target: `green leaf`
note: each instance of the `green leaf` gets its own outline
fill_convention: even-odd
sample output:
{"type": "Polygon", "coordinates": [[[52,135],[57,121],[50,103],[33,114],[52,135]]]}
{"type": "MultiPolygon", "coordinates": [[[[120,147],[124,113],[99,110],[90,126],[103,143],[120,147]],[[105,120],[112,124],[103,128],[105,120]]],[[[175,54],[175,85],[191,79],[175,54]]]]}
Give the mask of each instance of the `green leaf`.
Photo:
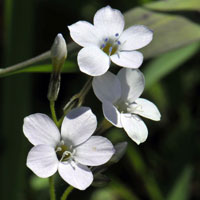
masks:
{"type": "Polygon", "coordinates": [[[189,59],[198,51],[200,46],[199,43],[195,43],[188,46],[169,52],[164,54],[159,57],[154,59],[146,66],[144,71],[146,83],[146,89],[150,88],[150,87],[168,74],[177,68],[182,64],[189,59]]]}
{"type": "Polygon", "coordinates": [[[173,14],[169,14],[151,11],[147,10],[148,9],[138,7],[129,11],[125,15],[126,25],[127,27],[131,26],[135,24],[141,24],[145,25],[154,31],[154,38],[152,42],[146,47],[142,51],[144,54],[144,59],[148,58],[155,57],[163,53],[165,53],[178,48],[182,47],[200,40],[200,26],[193,22],[183,16],[173,14]]]}
{"type": "Polygon", "coordinates": [[[142,179],[149,196],[149,199],[156,200],[162,200],[164,199],[162,193],[158,184],[155,178],[150,170],[146,165],[140,153],[133,145],[129,145],[127,149],[127,155],[129,160],[132,167],[132,170],[136,172],[141,178],[142,179]]]}
{"type": "Polygon", "coordinates": [[[183,10],[190,11],[195,10],[200,11],[200,1],[198,0],[169,0],[167,1],[163,1],[155,2],[144,5],[147,8],[160,11],[178,11],[183,10]]]}
{"type": "Polygon", "coordinates": [[[180,200],[185,200],[189,199],[189,192],[190,182],[192,174],[192,170],[191,167],[186,167],[176,182],[172,189],[172,190],[168,196],[167,200],[177,200],[182,199],[180,200]]]}
{"type": "MultiPolygon", "coordinates": [[[[6,74],[2,75],[2,77],[7,76],[14,74],[23,73],[51,73],[52,71],[52,64],[39,64],[37,65],[32,65],[26,68],[22,69],[18,71],[13,72],[6,74]]],[[[77,66],[74,62],[70,61],[66,61],[62,69],[62,72],[67,73],[71,73],[76,72],[78,71],[78,67],[77,66]]]]}

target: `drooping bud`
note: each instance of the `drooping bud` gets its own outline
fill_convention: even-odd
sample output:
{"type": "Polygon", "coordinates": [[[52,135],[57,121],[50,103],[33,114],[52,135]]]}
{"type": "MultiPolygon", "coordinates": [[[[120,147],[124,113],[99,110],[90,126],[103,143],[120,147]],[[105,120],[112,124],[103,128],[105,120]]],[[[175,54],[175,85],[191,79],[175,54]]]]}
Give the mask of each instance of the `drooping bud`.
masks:
{"type": "Polygon", "coordinates": [[[62,35],[62,34],[58,33],[51,48],[51,54],[53,69],[51,76],[49,85],[48,94],[47,96],[49,101],[56,101],[57,99],[60,88],[60,79],[61,81],[60,73],[63,65],[67,56],[67,46],[65,40],[62,35]]]}
{"type": "Polygon", "coordinates": [[[111,158],[109,162],[116,163],[122,158],[126,151],[127,145],[129,143],[125,142],[121,142],[117,144],[113,147],[115,148],[115,152],[113,156],[111,158]]]}
{"type": "Polygon", "coordinates": [[[102,187],[107,185],[110,181],[110,180],[106,175],[99,173],[95,174],[94,175],[94,179],[92,185],[92,186],[97,187],[102,187]]]}

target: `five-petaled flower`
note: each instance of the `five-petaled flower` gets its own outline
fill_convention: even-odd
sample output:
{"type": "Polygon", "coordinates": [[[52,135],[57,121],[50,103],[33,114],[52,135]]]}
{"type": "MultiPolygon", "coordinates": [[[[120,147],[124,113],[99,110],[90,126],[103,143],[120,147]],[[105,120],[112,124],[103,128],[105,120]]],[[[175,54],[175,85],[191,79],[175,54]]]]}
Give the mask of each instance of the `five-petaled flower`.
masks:
{"type": "Polygon", "coordinates": [[[98,77],[94,77],[92,85],[94,92],[97,97],[102,103],[103,111],[105,118],[109,121],[115,126],[120,128],[124,128],[130,138],[138,144],[142,143],[146,140],[148,133],[147,128],[145,124],[138,115],[157,121],[159,121],[161,116],[156,106],[151,102],[145,99],[139,97],[142,93],[144,89],[145,82],[143,74],[137,69],[126,69],[124,68],[119,71],[117,76],[110,72],[108,72],[103,75],[98,77]]]}
{"type": "Polygon", "coordinates": [[[143,54],[135,50],[142,48],[150,43],[153,37],[153,32],[146,27],[142,25],[138,25],[132,26],[123,31],[125,22],[122,13],[116,9],[112,9],[109,5],[97,11],[94,17],[94,25],[85,21],[80,21],[69,26],[70,34],[73,40],[81,46],[83,47],[78,54],[78,64],[81,71],[92,76],[99,76],[107,72],[109,68],[110,64],[110,60],[114,63],[120,66],[128,68],[139,68],[143,61],[143,54]]]}
{"type": "Polygon", "coordinates": [[[45,178],[53,175],[57,170],[62,178],[69,184],[78,189],[83,190],[87,188],[93,181],[93,175],[88,166],[97,166],[106,163],[114,153],[114,148],[110,141],[104,137],[100,136],[91,136],[96,129],[97,123],[95,115],[91,112],[90,108],[85,107],[81,107],[72,110],[64,119],[61,128],[61,135],[59,130],[51,119],[47,115],[39,113],[28,116],[24,120],[23,130],[25,135],[34,146],[30,151],[27,158],[27,165],[37,176],[45,178]]]}

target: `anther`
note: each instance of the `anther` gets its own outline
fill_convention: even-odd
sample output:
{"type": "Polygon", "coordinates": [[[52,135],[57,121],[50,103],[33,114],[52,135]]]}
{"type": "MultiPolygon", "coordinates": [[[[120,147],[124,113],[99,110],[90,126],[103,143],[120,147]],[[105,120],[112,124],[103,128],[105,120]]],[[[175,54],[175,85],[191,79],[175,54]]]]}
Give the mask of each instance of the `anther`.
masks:
{"type": "Polygon", "coordinates": [[[110,47],[109,50],[109,56],[111,54],[113,47],[110,47]]]}
{"type": "Polygon", "coordinates": [[[122,43],[119,41],[117,41],[117,44],[120,45],[122,43]]]}
{"type": "Polygon", "coordinates": [[[106,39],[103,41],[107,42],[108,40],[108,38],[104,38],[106,39]]]}
{"type": "Polygon", "coordinates": [[[117,33],[116,32],[115,37],[118,37],[119,35],[119,33],[117,33]]]}
{"type": "Polygon", "coordinates": [[[102,44],[101,47],[102,49],[105,48],[105,44],[102,44]]]}

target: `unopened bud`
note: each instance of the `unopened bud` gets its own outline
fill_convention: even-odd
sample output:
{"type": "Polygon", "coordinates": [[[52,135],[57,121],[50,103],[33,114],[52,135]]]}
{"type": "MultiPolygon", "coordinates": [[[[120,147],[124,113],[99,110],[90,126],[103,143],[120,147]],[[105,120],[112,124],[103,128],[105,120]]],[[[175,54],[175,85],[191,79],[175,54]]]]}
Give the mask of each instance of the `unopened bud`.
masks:
{"type": "Polygon", "coordinates": [[[123,156],[125,153],[127,146],[128,143],[126,142],[121,142],[119,143],[114,146],[115,150],[115,152],[113,156],[111,158],[109,162],[117,163],[123,156]]]}
{"type": "Polygon", "coordinates": [[[47,97],[49,101],[56,101],[57,99],[60,88],[60,79],[61,81],[60,73],[52,73],[51,76],[49,84],[48,92],[47,97]]]}
{"type": "Polygon", "coordinates": [[[92,185],[92,186],[97,187],[102,187],[107,185],[110,181],[110,180],[106,175],[99,173],[98,174],[94,174],[94,179],[92,185]]]}
{"type": "Polygon", "coordinates": [[[53,67],[55,72],[59,73],[60,72],[63,65],[67,56],[67,46],[65,40],[62,35],[62,34],[58,33],[51,48],[51,55],[53,67]]]}
{"type": "Polygon", "coordinates": [[[49,85],[48,94],[47,96],[49,101],[56,101],[57,99],[60,88],[60,83],[61,77],[60,75],[61,69],[64,63],[67,56],[67,48],[65,40],[62,35],[63,34],[57,34],[57,35],[51,48],[51,54],[53,69],[50,80],[49,85]]]}

